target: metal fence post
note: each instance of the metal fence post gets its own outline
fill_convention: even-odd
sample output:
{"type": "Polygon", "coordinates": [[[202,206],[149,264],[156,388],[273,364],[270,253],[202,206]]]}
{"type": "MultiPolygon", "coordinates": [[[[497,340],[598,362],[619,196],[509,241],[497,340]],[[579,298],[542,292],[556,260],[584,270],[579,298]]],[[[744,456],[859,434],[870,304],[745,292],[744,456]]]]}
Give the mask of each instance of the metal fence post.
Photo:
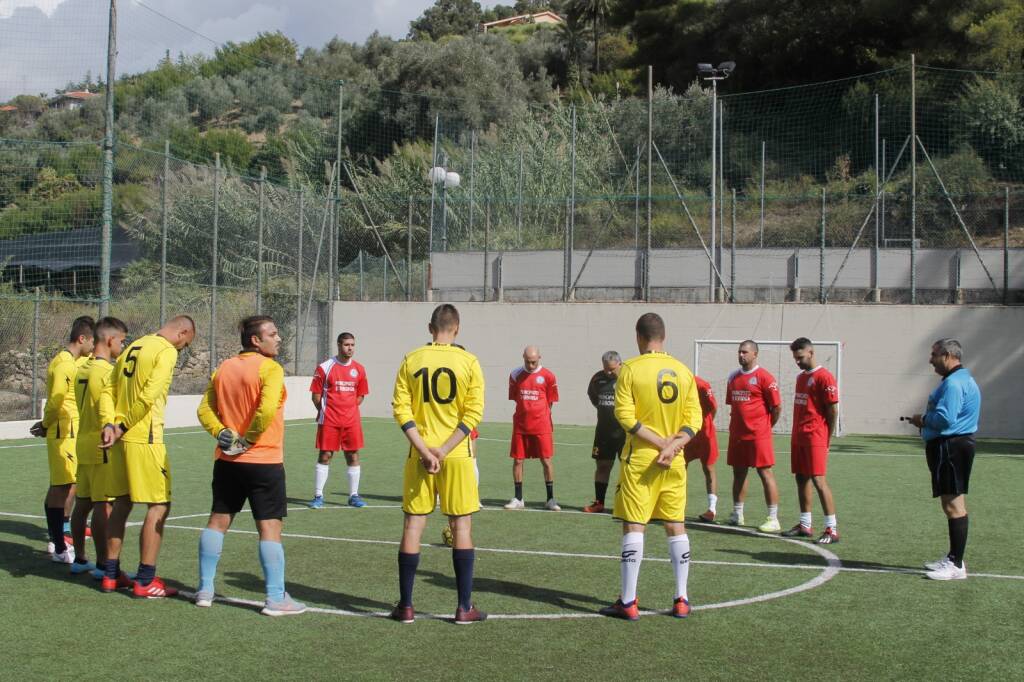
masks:
{"type": "Polygon", "coordinates": [[[412,301],[412,291],[411,287],[412,273],[413,255],[412,251],[413,247],[413,231],[414,209],[414,198],[410,195],[408,201],[408,215],[407,238],[406,269],[407,267],[406,278],[406,301],[412,301]]]}
{"type": "Polygon", "coordinates": [[[486,303],[489,299],[489,257],[490,239],[491,217],[491,204],[489,196],[485,201],[485,227],[484,240],[483,291],[482,300],[486,303]]]}
{"type": "Polygon", "coordinates": [[[1004,187],[1004,220],[1003,243],[1003,305],[1009,305],[1009,234],[1010,212],[1010,198],[1009,187],[1004,187]]]}
{"type": "Polygon", "coordinates": [[[111,258],[113,222],[113,176],[114,132],[114,89],[116,68],[117,42],[116,38],[117,24],[117,9],[116,0],[110,0],[109,13],[105,103],[105,129],[103,147],[102,210],[101,244],[100,249],[100,298],[99,313],[100,317],[108,315],[110,299],[111,258]]]}
{"type": "Polygon", "coordinates": [[[647,133],[647,201],[646,240],[644,263],[644,273],[643,280],[645,301],[650,301],[651,295],[650,277],[651,267],[652,232],[653,170],[653,67],[649,65],[647,76],[648,112],[647,133]]]}
{"type": "Polygon", "coordinates": [[[263,262],[264,240],[265,218],[265,200],[266,168],[261,166],[261,173],[259,185],[258,200],[258,227],[256,279],[256,310],[257,314],[262,314],[263,310],[263,262]]]}
{"type": "Polygon", "coordinates": [[[821,194],[820,233],[819,260],[819,303],[826,304],[825,275],[826,232],[826,189],[822,187],[821,194]]]}
{"type": "MultiPolygon", "coordinates": [[[[517,238],[517,246],[522,247],[522,219],[523,197],[524,165],[524,156],[521,148],[519,151],[519,160],[517,190],[517,203],[516,216],[517,238]]],[[[573,156],[575,160],[575,108],[574,111],[573,144],[573,156]]],[[[575,178],[575,162],[573,165],[573,182],[575,178]]]]}
{"type": "Polygon", "coordinates": [[[635,182],[634,207],[634,249],[639,251],[639,218],[640,196],[640,164],[642,151],[640,145],[637,145],[636,151],[635,182]]]}
{"type": "Polygon", "coordinates": [[[570,203],[567,227],[566,250],[566,281],[565,300],[573,300],[574,292],[572,288],[573,274],[573,257],[576,196],[576,157],[577,135],[577,114],[575,104],[572,108],[571,171],[570,194],[570,203]]]}
{"type": "Polygon", "coordinates": [[[911,136],[910,140],[911,154],[911,225],[910,258],[910,303],[915,305],[917,284],[916,271],[916,229],[917,195],[917,173],[916,169],[917,151],[916,120],[916,62],[915,55],[911,53],[911,67],[910,71],[911,87],[911,136]]]}
{"type": "Polygon", "coordinates": [[[736,191],[734,187],[731,191],[732,204],[731,221],[730,269],[730,279],[729,302],[735,304],[736,268],[736,214],[737,210],[736,197],[736,191]]]}
{"type": "Polygon", "coordinates": [[[389,270],[388,261],[386,257],[382,259],[383,261],[382,293],[382,301],[387,302],[388,299],[387,296],[388,274],[389,270]]]}
{"type": "Polygon", "coordinates": [[[569,261],[569,236],[571,208],[571,199],[567,198],[566,201],[565,226],[563,238],[563,301],[568,301],[570,276],[569,271],[570,266],[569,261]]]}
{"type": "Polygon", "coordinates": [[[299,193],[297,257],[296,280],[296,319],[295,342],[295,352],[293,374],[297,375],[299,371],[299,358],[301,350],[301,336],[303,327],[302,318],[302,287],[303,253],[304,213],[304,188],[300,187],[299,193]]]}
{"type": "Polygon", "coordinates": [[[475,200],[475,169],[476,147],[476,135],[475,131],[471,131],[471,136],[469,192],[468,234],[468,243],[469,249],[473,249],[474,212],[475,200]]]}
{"type": "Polygon", "coordinates": [[[38,352],[38,333],[41,301],[40,288],[36,286],[33,305],[32,341],[31,352],[32,352],[31,363],[32,372],[30,417],[34,419],[39,418],[38,352]]]}
{"type": "Polygon", "coordinates": [[[359,300],[363,301],[365,296],[364,281],[364,269],[363,252],[361,248],[358,253],[359,284],[359,300]]]}
{"type": "Polygon", "coordinates": [[[760,212],[759,235],[759,247],[764,249],[765,206],[765,191],[766,169],[766,142],[762,140],[761,147],[761,167],[760,190],[760,212]]]}
{"type": "Polygon", "coordinates": [[[220,154],[216,152],[215,157],[214,182],[214,209],[212,234],[211,273],[210,321],[209,338],[209,350],[210,356],[208,369],[212,372],[216,365],[216,339],[218,260],[219,256],[218,249],[219,217],[220,199],[219,195],[220,187],[220,173],[221,167],[220,154]]]}
{"type": "Polygon", "coordinates": [[[880,226],[881,222],[880,212],[881,208],[879,195],[881,175],[884,170],[879,167],[880,139],[880,119],[879,96],[876,92],[874,99],[875,127],[874,153],[875,161],[875,205],[875,238],[872,250],[871,282],[873,302],[880,302],[879,271],[880,226]]]}
{"type": "Polygon", "coordinates": [[[168,196],[167,185],[169,181],[169,141],[165,140],[163,167],[163,176],[161,184],[161,257],[160,280],[160,324],[163,325],[167,318],[167,293],[166,289],[167,279],[167,248],[168,226],[168,196]]]}
{"type": "Polygon", "coordinates": [[[428,239],[428,257],[433,251],[433,246],[435,215],[436,189],[437,182],[434,177],[434,170],[438,165],[438,148],[439,126],[439,114],[435,114],[435,119],[434,134],[432,154],[432,164],[429,174],[429,180],[431,187],[431,206],[428,239]]]}
{"type": "Polygon", "coordinates": [[[336,151],[335,162],[337,166],[337,182],[335,192],[335,200],[332,204],[332,226],[331,243],[329,251],[331,255],[329,271],[330,276],[329,297],[331,301],[337,300],[339,292],[338,279],[338,251],[341,228],[340,214],[342,197],[341,184],[341,172],[343,145],[344,80],[338,80],[338,105],[337,116],[336,151]]]}

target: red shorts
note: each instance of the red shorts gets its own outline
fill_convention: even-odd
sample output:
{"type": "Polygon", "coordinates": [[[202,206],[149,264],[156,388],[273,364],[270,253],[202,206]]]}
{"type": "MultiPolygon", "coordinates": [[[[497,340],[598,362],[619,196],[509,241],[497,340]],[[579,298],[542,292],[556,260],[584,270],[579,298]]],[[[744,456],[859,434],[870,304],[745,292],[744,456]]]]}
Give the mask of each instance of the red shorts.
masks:
{"type": "Polygon", "coordinates": [[[348,427],[323,424],[317,426],[316,445],[317,449],[327,452],[336,452],[340,451],[349,452],[360,450],[364,444],[361,422],[357,421],[348,427]]]}
{"type": "Polygon", "coordinates": [[[702,464],[709,467],[715,464],[719,455],[717,444],[717,439],[709,439],[698,433],[698,436],[690,441],[684,448],[684,462],[688,463],[695,460],[700,460],[702,464]]]}
{"type": "Polygon", "coordinates": [[[828,445],[819,445],[791,443],[791,473],[807,476],[824,476],[826,472],[828,451],[828,445]]]}
{"type": "Polygon", "coordinates": [[[764,468],[774,466],[775,462],[772,439],[750,440],[741,441],[730,438],[727,457],[728,466],[764,468]]]}
{"type": "Polygon", "coordinates": [[[554,453],[552,434],[519,434],[513,431],[510,447],[510,457],[514,459],[541,458],[551,458],[554,453]]]}

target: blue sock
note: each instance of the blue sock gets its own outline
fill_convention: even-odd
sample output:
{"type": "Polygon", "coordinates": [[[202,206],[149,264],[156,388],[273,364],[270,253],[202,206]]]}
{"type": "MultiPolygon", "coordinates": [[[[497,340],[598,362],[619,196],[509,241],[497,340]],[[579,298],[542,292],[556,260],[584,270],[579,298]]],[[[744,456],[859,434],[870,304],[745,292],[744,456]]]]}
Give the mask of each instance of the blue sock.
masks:
{"type": "Polygon", "coordinates": [[[420,553],[405,553],[399,552],[398,557],[400,589],[400,595],[399,606],[412,606],[412,596],[415,577],[420,557],[420,553]]]}
{"type": "Polygon", "coordinates": [[[116,579],[120,573],[120,563],[119,559],[107,559],[104,563],[105,576],[110,579],[116,579]]]}
{"type": "Polygon", "coordinates": [[[146,586],[150,584],[156,576],[156,565],[149,565],[139,562],[136,578],[136,582],[143,586],[146,586]]]}
{"type": "Polygon", "coordinates": [[[453,549],[453,563],[457,587],[459,607],[468,611],[472,606],[472,596],[473,574],[475,555],[474,549],[453,549]]]}
{"type": "Polygon", "coordinates": [[[259,555],[265,578],[267,599],[271,601],[279,601],[283,599],[285,591],[284,583],[285,559],[282,543],[261,540],[259,544],[259,555]]]}
{"type": "Polygon", "coordinates": [[[206,527],[202,532],[199,541],[199,584],[198,591],[214,593],[214,579],[224,543],[224,533],[206,527]]]}
{"type": "Polygon", "coordinates": [[[71,532],[70,519],[66,516],[62,516],[63,522],[63,533],[70,536],[71,532]]]}

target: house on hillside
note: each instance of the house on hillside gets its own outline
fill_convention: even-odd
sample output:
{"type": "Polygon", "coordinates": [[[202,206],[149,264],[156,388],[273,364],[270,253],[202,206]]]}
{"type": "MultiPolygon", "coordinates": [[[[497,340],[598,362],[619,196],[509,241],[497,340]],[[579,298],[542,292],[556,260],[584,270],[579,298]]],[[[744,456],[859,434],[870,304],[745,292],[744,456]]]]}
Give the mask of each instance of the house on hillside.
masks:
{"type": "Polygon", "coordinates": [[[527,24],[555,24],[564,23],[564,20],[557,14],[551,11],[545,11],[534,14],[527,14],[509,17],[495,21],[483,23],[481,27],[484,34],[490,30],[505,28],[527,24]]]}
{"type": "Polygon", "coordinates": [[[99,96],[99,93],[95,93],[85,90],[83,91],[70,91],[59,95],[49,101],[48,105],[50,109],[61,110],[75,110],[81,108],[87,100],[99,96]]]}

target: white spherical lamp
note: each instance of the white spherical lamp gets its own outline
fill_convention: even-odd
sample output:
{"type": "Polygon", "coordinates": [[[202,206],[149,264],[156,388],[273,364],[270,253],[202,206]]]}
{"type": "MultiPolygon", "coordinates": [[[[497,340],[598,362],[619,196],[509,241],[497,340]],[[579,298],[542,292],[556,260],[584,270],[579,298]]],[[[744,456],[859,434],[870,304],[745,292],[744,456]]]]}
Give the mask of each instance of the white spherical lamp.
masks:
{"type": "Polygon", "coordinates": [[[444,179],[444,184],[446,189],[453,189],[459,187],[461,180],[460,176],[457,172],[450,171],[445,174],[444,179]]]}

